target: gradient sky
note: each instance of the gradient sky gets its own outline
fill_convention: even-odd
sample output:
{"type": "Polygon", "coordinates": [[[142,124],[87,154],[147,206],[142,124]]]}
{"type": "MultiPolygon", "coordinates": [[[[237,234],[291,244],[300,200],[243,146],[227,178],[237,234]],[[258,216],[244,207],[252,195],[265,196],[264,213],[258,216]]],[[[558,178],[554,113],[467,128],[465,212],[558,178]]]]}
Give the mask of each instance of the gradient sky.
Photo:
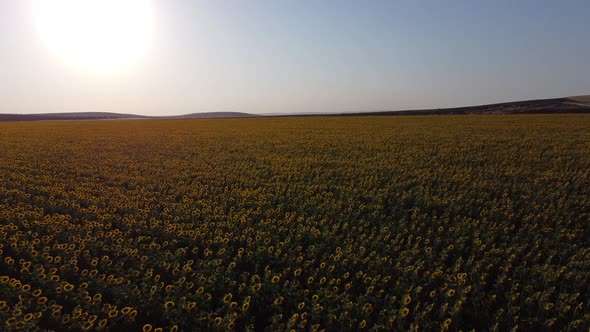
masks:
{"type": "Polygon", "coordinates": [[[126,69],[102,75],[93,75],[61,62],[45,48],[33,26],[31,9],[26,0],[0,0],[0,113],[31,113],[97,111],[160,115],[215,111],[236,111],[256,113],[321,112],[342,112],[452,107],[506,101],[590,94],[590,1],[438,1],[376,1],[318,1],[296,0],[218,1],[170,0],[156,1],[157,17],[156,36],[151,53],[143,62],[126,69]]]}

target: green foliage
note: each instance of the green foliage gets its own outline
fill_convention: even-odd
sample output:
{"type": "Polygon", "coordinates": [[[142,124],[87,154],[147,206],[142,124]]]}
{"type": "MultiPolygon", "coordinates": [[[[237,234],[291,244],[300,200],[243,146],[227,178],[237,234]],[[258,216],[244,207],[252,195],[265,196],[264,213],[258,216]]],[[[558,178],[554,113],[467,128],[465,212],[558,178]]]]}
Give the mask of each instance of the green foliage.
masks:
{"type": "Polygon", "coordinates": [[[590,117],[586,115],[529,115],[511,116],[275,118],[271,119],[0,123],[0,329],[77,331],[102,329],[138,331],[227,329],[246,330],[357,330],[489,330],[584,330],[589,328],[590,262],[590,117]]]}

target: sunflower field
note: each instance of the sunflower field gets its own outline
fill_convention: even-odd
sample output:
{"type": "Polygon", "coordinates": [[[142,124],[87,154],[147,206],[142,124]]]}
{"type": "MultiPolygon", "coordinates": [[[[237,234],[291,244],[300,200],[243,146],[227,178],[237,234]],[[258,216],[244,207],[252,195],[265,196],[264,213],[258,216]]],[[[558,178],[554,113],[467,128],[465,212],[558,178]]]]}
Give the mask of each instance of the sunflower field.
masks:
{"type": "Polygon", "coordinates": [[[42,331],[195,331],[204,330],[333,331],[372,330],[427,331],[589,330],[590,321],[590,115],[515,115],[509,116],[322,117],[230,119],[19,122],[0,122],[0,331],[42,331]]]}

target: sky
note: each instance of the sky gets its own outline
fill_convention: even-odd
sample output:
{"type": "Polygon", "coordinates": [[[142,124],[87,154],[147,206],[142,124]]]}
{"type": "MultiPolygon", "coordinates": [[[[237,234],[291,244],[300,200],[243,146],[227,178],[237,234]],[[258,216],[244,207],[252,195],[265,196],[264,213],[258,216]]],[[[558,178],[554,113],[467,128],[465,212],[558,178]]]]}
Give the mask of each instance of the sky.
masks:
{"type": "MultiPolygon", "coordinates": [[[[232,1],[152,0],[153,18],[149,46],[139,56],[123,66],[102,71],[95,68],[84,68],[62,57],[49,45],[35,15],[38,6],[34,0],[0,0],[0,113],[101,112],[113,112],[152,115],[172,115],[199,112],[231,111],[252,113],[345,112],[439,108],[519,100],[590,94],[590,41],[590,1],[512,1],[449,1],[393,0],[386,1],[236,0],[232,1]]],[[[133,12],[123,19],[131,25],[136,23],[133,12]]],[[[84,45],[97,45],[88,37],[84,45]]]]}

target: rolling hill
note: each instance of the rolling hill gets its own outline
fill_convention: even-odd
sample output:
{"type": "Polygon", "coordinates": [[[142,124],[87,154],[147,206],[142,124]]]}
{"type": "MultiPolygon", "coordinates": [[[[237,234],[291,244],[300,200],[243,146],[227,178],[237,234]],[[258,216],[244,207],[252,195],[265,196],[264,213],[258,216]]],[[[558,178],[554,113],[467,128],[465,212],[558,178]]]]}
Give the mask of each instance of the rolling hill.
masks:
{"type": "Polygon", "coordinates": [[[590,95],[559,98],[530,100],[462,107],[435,109],[359,112],[355,113],[311,114],[298,113],[286,115],[261,115],[238,112],[215,112],[193,113],[175,116],[148,116],[129,114],[97,112],[59,113],[27,114],[0,114],[0,121],[47,121],[70,120],[104,120],[127,119],[193,119],[216,118],[242,118],[278,116],[353,116],[379,116],[412,115],[485,115],[532,114],[590,113],[590,95]]]}
{"type": "Polygon", "coordinates": [[[486,114],[490,115],[495,114],[499,115],[504,114],[546,114],[569,113],[590,113],[590,96],[576,96],[570,97],[547,99],[543,99],[509,102],[472,106],[451,108],[395,111],[386,111],[368,112],[348,114],[340,114],[343,115],[481,115],[486,114]]]}

